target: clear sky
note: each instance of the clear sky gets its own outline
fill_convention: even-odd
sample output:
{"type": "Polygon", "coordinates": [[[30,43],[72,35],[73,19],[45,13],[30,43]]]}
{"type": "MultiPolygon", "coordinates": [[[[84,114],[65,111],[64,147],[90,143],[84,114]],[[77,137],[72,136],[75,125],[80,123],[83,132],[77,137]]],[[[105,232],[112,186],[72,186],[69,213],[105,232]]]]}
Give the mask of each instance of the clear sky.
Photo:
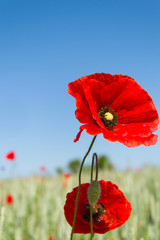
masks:
{"type": "MultiPolygon", "coordinates": [[[[78,157],[82,159],[93,137],[83,132],[79,142],[73,144],[73,140],[77,133],[80,125],[74,114],[75,108],[75,100],[67,92],[67,84],[72,81],[82,76],[98,72],[104,72],[114,74],[125,74],[134,78],[151,96],[159,112],[160,108],[159,100],[160,82],[159,72],[160,68],[160,32],[159,28],[160,18],[160,0],[133,0],[78,0],[69,1],[45,0],[0,0],[0,7],[0,166],[4,165],[8,170],[4,173],[0,172],[0,176],[10,174],[13,165],[4,160],[4,156],[9,150],[14,150],[17,156],[14,165],[15,174],[22,176],[38,172],[41,165],[45,165],[51,173],[57,166],[66,167],[69,160],[78,157]]],[[[135,168],[147,163],[160,166],[160,142],[158,141],[156,146],[146,147],[142,146],[134,148],[128,148],[119,143],[111,143],[99,135],[93,149],[99,154],[106,154],[118,168],[124,168],[130,166],[135,168]]]]}

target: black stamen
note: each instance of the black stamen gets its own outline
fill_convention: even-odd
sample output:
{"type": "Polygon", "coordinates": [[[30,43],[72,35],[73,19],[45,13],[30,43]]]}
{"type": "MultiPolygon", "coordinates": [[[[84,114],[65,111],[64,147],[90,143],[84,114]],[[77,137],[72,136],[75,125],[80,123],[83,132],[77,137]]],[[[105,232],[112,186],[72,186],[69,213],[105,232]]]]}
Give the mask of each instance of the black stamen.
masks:
{"type": "MultiPolygon", "coordinates": [[[[98,207],[93,207],[92,215],[93,219],[96,223],[100,223],[101,221],[100,216],[101,218],[101,215],[105,213],[105,211],[104,207],[102,203],[101,203],[97,205],[96,206],[98,207]]],[[[90,205],[88,204],[86,204],[86,214],[82,215],[83,219],[87,222],[90,222],[90,205]]]]}
{"type": "Polygon", "coordinates": [[[117,114],[116,114],[114,110],[111,110],[109,106],[104,106],[106,107],[102,107],[98,112],[98,115],[100,119],[104,124],[107,129],[109,130],[113,130],[114,126],[116,126],[118,122],[117,114]],[[107,112],[111,113],[113,115],[113,119],[111,120],[107,120],[105,116],[105,115],[107,112]]]}

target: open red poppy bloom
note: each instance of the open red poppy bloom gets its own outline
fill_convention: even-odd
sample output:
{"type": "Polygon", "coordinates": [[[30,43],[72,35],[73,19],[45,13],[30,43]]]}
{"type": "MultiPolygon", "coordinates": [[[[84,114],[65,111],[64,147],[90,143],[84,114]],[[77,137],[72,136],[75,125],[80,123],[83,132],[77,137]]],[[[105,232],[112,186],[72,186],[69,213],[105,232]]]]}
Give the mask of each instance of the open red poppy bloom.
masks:
{"type": "MultiPolygon", "coordinates": [[[[99,181],[101,189],[101,194],[97,204],[92,207],[93,229],[93,233],[104,233],[119,227],[126,222],[129,217],[131,213],[131,205],[116,185],[109,181],[100,180],[102,181],[99,181]]],[[[80,194],[79,196],[77,212],[74,233],[90,233],[90,207],[87,194],[88,189],[90,185],[89,183],[84,183],[86,184],[81,184],[80,194]]],[[[77,186],[73,191],[67,194],[66,202],[64,207],[64,211],[66,219],[71,226],[73,222],[74,213],[76,198],[78,190],[77,186]]]]}
{"type": "Polygon", "coordinates": [[[157,130],[159,122],[158,114],[155,106],[151,98],[145,90],[131,77],[124,75],[112,75],[104,73],[95,73],[95,74],[82,77],[68,84],[68,91],[76,100],[76,106],[77,108],[75,112],[76,118],[83,124],[80,128],[80,131],[74,141],[78,141],[82,131],[86,129],[87,133],[94,136],[98,134],[102,133],[105,139],[113,142],[118,141],[129,147],[134,147],[143,144],[147,146],[156,144],[158,136],[152,133],[157,130]]]}
{"type": "Polygon", "coordinates": [[[15,152],[12,151],[12,152],[7,153],[5,156],[6,160],[11,161],[13,161],[15,158],[15,152]]]}

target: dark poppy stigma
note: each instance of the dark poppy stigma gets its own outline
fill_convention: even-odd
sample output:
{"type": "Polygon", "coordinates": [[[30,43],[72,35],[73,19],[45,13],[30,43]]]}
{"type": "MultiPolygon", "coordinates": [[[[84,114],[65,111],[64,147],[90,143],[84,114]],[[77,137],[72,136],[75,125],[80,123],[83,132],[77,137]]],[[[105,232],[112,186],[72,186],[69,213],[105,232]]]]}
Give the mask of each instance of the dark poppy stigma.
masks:
{"type": "Polygon", "coordinates": [[[117,114],[116,114],[114,110],[110,109],[110,107],[108,106],[104,106],[106,107],[102,107],[98,112],[98,115],[100,119],[104,124],[107,129],[109,130],[113,130],[114,126],[116,126],[118,122],[117,114]]]}
{"type": "MultiPolygon", "coordinates": [[[[105,215],[105,210],[103,204],[101,203],[99,204],[98,204],[94,206],[92,206],[92,219],[93,217],[94,222],[99,223],[101,222],[101,218],[103,215],[104,213],[105,215]]],[[[86,222],[90,222],[90,208],[91,206],[88,204],[86,204],[86,213],[82,216],[83,218],[86,222]]]]}

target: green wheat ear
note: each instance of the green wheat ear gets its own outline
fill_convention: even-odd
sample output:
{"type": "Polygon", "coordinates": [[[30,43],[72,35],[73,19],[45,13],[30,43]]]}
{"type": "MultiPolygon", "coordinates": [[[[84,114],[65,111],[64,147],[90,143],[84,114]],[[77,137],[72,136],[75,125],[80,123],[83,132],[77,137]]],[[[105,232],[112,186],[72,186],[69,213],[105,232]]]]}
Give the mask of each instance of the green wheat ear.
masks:
{"type": "Polygon", "coordinates": [[[101,192],[101,188],[99,182],[97,181],[92,181],[88,189],[88,194],[87,192],[89,203],[92,207],[93,206],[96,205],[96,204],[98,201],[100,197],[101,192]]]}

